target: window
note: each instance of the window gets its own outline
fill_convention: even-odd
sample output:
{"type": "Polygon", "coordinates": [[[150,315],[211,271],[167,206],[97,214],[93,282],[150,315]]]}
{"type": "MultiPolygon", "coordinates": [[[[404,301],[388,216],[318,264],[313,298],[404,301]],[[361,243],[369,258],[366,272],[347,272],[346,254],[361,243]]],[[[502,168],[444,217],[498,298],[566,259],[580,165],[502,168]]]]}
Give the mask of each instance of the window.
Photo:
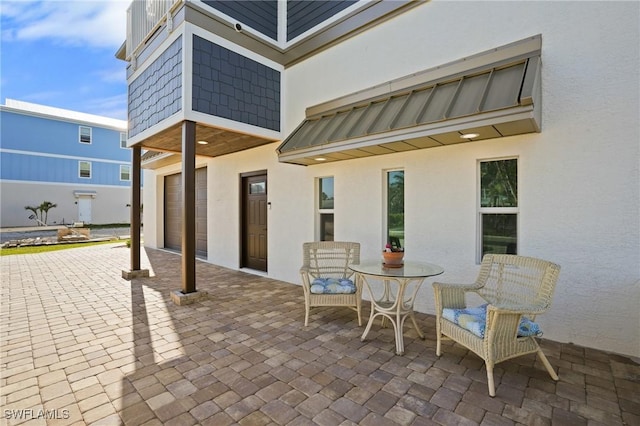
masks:
{"type": "Polygon", "coordinates": [[[85,161],[79,161],[79,177],[82,178],[91,178],[91,162],[85,161]]]}
{"type": "Polygon", "coordinates": [[[261,181],[259,182],[253,182],[249,183],[249,194],[265,194],[266,192],[266,181],[261,181]]]}
{"type": "Polygon", "coordinates": [[[334,241],[334,178],[332,177],[318,178],[318,232],[320,241],[334,241]]]}
{"type": "Polygon", "coordinates": [[[390,243],[393,248],[397,248],[404,247],[404,230],[405,226],[404,207],[404,170],[393,170],[386,172],[386,239],[385,244],[390,243]]]}
{"type": "Polygon", "coordinates": [[[127,148],[127,136],[125,132],[121,132],[120,135],[120,147],[123,148],[127,148]]]}
{"type": "Polygon", "coordinates": [[[127,165],[120,165],[120,180],[123,181],[130,181],[131,179],[131,166],[127,165]]]}
{"type": "Polygon", "coordinates": [[[479,161],[479,262],[486,253],[509,254],[517,254],[518,202],[517,173],[517,158],[485,161],[479,161]]]}
{"type": "Polygon", "coordinates": [[[80,126],[79,129],[79,141],[80,143],[91,144],[92,136],[92,128],[90,127],[84,126],[80,126]]]}

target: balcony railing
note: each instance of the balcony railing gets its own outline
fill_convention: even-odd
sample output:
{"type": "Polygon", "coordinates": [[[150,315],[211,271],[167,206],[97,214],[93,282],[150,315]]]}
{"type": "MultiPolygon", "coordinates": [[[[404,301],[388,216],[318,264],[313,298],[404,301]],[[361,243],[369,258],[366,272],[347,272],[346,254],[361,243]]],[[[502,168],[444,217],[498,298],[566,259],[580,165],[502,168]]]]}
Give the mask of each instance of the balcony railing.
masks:
{"type": "Polygon", "coordinates": [[[152,35],[156,30],[167,19],[167,14],[172,8],[176,4],[183,0],[134,0],[129,7],[127,11],[127,32],[126,47],[127,61],[131,58],[150,35],[152,35]]]}

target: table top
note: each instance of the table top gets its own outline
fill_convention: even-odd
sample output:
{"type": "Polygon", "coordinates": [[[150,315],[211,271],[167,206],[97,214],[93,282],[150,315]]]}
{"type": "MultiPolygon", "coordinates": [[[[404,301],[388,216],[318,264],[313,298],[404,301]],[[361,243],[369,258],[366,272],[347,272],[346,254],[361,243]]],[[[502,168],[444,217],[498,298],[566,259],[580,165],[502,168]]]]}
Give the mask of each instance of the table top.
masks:
{"type": "Polygon", "coordinates": [[[405,261],[403,267],[386,267],[381,260],[365,260],[358,264],[353,264],[348,267],[355,272],[365,274],[385,277],[408,278],[424,278],[442,274],[445,270],[437,265],[425,262],[405,261]]]}

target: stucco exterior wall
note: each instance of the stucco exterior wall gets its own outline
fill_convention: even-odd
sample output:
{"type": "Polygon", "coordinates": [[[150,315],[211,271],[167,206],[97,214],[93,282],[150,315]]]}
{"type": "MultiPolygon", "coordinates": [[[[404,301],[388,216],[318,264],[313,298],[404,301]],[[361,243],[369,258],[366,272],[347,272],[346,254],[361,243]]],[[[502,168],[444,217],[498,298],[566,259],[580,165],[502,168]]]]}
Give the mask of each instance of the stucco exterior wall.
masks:
{"type": "Polygon", "coordinates": [[[24,209],[25,205],[37,206],[44,201],[49,201],[58,205],[49,211],[47,223],[51,225],[64,223],[68,224],[79,220],[79,214],[77,200],[73,191],[95,191],[95,198],[91,199],[91,224],[130,223],[130,207],[126,207],[131,198],[131,191],[129,187],[84,186],[64,184],[34,182],[36,183],[24,182],[0,181],[0,191],[2,195],[1,211],[2,227],[27,226],[36,226],[37,222],[28,218],[33,213],[24,209]]]}
{"type": "MultiPolygon", "coordinates": [[[[284,71],[283,76],[283,131],[286,136],[303,120],[305,107],[537,34],[542,34],[543,121],[541,133],[483,141],[307,167],[278,163],[275,151],[277,143],[204,161],[208,167],[209,262],[233,268],[239,267],[240,173],[267,169],[271,207],[268,213],[268,276],[297,284],[302,242],[314,240],[314,196],[317,177],[335,177],[335,239],[360,241],[363,258],[377,258],[383,244],[383,190],[385,169],[402,168],[405,172],[406,259],[429,261],[443,266],[446,272],[437,280],[449,282],[472,282],[477,275],[477,164],[478,160],[517,156],[519,163],[519,254],[545,258],[563,266],[551,310],[539,319],[546,338],[640,357],[639,309],[640,293],[640,133],[636,122],[639,115],[639,3],[533,2],[444,2],[432,1],[284,71]]],[[[145,171],[145,245],[161,247],[161,179],[145,171]]],[[[420,291],[415,309],[433,314],[433,294],[429,279],[420,291]]],[[[158,175],[179,171],[180,164],[156,171],[158,175]]]]}
{"type": "MultiPolygon", "coordinates": [[[[542,34],[543,121],[541,133],[360,160],[341,164],[309,167],[318,175],[333,174],[336,167],[336,220],[337,236],[342,239],[357,239],[365,245],[363,256],[368,257],[381,245],[381,188],[376,187],[382,168],[405,167],[407,258],[430,260],[445,267],[446,272],[439,280],[472,281],[476,273],[476,163],[478,159],[519,156],[519,254],[543,257],[559,263],[563,268],[551,311],[541,319],[546,338],[640,356],[639,312],[637,307],[640,300],[639,163],[639,32],[637,3],[437,2],[429,3],[287,70],[285,92],[297,94],[286,98],[285,135],[302,120],[305,107],[396,78],[536,34],[542,34]],[[341,213],[343,197],[352,209],[341,213]],[[461,23],[456,17],[474,17],[461,23]],[[364,184],[357,188],[353,180],[364,184]]],[[[431,313],[433,306],[429,285],[424,288],[417,308],[431,313]]]]}

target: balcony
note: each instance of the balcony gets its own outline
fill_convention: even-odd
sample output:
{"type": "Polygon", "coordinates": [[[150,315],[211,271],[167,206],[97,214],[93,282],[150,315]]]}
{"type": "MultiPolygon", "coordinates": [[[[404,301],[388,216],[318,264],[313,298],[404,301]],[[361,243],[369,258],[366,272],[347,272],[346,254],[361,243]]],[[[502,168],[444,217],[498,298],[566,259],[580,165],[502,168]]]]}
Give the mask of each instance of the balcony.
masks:
{"type": "Polygon", "coordinates": [[[163,23],[167,21],[167,16],[181,0],[134,0],[127,10],[127,27],[126,50],[126,60],[129,61],[139,49],[157,30],[163,23]]]}

